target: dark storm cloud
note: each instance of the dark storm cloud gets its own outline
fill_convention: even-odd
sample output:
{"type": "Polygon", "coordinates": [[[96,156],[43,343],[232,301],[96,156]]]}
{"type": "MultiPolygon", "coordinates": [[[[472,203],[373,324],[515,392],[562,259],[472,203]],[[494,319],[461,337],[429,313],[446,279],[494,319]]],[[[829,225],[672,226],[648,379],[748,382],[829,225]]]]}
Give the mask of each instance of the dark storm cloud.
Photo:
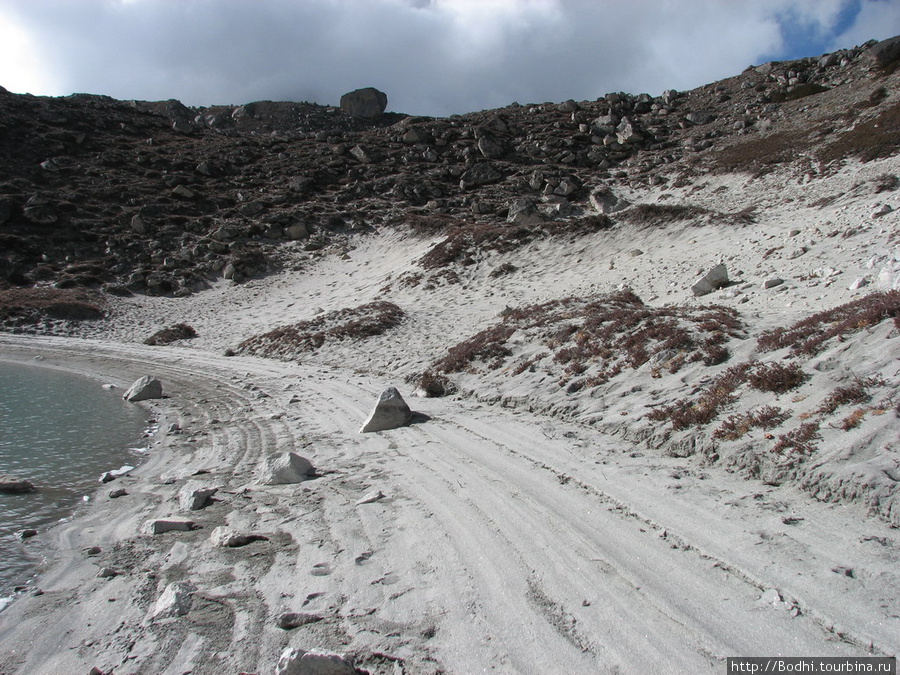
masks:
{"type": "Polygon", "coordinates": [[[595,98],[611,90],[658,93],[667,88],[686,89],[733,74],[764,57],[774,58],[787,49],[782,40],[785,20],[825,41],[850,4],[857,6],[856,21],[842,30],[856,37],[898,22],[897,3],[877,0],[759,0],[751,3],[717,0],[345,0],[7,0],[0,14],[23,40],[18,52],[23,75],[29,67],[32,93],[63,94],[81,91],[123,98],[156,99],[177,98],[189,104],[241,103],[256,100],[306,100],[335,105],[343,92],[372,85],[388,93],[391,111],[441,115],[536,101],[595,98]]]}

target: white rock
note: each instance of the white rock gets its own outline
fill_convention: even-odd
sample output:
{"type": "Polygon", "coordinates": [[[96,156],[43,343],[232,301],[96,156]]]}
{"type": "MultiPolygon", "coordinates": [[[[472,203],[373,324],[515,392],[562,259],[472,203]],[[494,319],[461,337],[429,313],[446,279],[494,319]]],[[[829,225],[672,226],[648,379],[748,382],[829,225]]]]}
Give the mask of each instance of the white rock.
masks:
{"type": "Polygon", "coordinates": [[[315,477],[315,469],[309,460],[292,452],[287,452],[279,455],[267,457],[263,465],[262,471],[258,483],[270,485],[299,483],[315,477]]]}
{"type": "Polygon", "coordinates": [[[160,519],[158,520],[152,520],[145,523],[142,529],[143,532],[156,535],[171,531],[189,531],[193,529],[194,525],[194,521],[180,520],[172,520],[160,519]]]}
{"type": "Polygon", "coordinates": [[[365,495],[360,499],[356,503],[356,505],[361,505],[375,502],[385,498],[386,497],[381,490],[373,490],[365,495]]]}
{"type": "Polygon", "coordinates": [[[152,615],[153,619],[161,619],[186,615],[190,610],[192,602],[192,595],[198,588],[189,582],[173,582],[168,585],[158,599],[154,608],[152,615]]]}
{"type": "Polygon", "coordinates": [[[306,651],[298,648],[289,648],[284,651],[279,659],[276,669],[276,675],[354,675],[356,671],[351,661],[344,655],[313,650],[306,651]]]}
{"type": "Polygon", "coordinates": [[[690,287],[695,296],[701,296],[709,293],[728,284],[729,280],[725,264],[719,264],[714,267],[696,283],[690,287]]]}
{"type": "Polygon", "coordinates": [[[382,392],[374,408],[358,433],[364,433],[392,429],[409,424],[412,418],[411,410],[395,387],[389,387],[382,392]]]}
{"type": "Polygon", "coordinates": [[[217,492],[218,488],[202,484],[198,481],[188,481],[179,493],[179,505],[182,510],[198,510],[204,508],[209,502],[211,497],[217,492]]]}
{"type": "Polygon", "coordinates": [[[162,398],[162,385],[160,381],[154,377],[147,375],[135,381],[123,395],[123,399],[130,402],[136,402],[145,400],[162,398]]]}

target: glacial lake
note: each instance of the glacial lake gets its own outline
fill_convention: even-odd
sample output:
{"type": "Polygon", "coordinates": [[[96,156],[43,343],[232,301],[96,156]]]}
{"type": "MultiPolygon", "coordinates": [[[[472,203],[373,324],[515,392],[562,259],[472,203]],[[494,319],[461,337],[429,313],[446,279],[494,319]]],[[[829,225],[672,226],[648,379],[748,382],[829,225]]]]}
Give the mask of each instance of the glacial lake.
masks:
{"type": "Polygon", "coordinates": [[[41,544],[35,539],[22,540],[18,534],[25,529],[46,530],[61,519],[68,517],[103,485],[98,481],[103,473],[127,465],[138,466],[149,443],[144,434],[148,426],[148,412],[140,406],[123,402],[121,388],[105,389],[101,382],[85,377],[38,366],[0,363],[0,474],[8,474],[31,481],[38,489],[28,494],[0,494],[0,610],[15,587],[24,583],[33,575],[41,557],[41,544]]]}

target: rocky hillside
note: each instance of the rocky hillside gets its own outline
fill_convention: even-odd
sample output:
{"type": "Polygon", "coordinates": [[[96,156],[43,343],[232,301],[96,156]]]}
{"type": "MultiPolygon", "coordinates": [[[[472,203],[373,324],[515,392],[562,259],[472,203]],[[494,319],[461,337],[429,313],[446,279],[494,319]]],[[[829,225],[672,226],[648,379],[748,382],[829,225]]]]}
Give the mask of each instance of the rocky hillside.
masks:
{"type": "MultiPolygon", "coordinates": [[[[178,102],[126,102],[85,94],[50,99],[0,91],[0,244],[0,288],[96,289],[115,294],[184,295],[201,291],[221,276],[238,281],[270,272],[279,266],[279,247],[284,241],[301,240],[306,250],[340,250],[352,233],[408,226],[431,233],[467,228],[474,246],[507,246],[537,233],[609,227],[605,216],[626,206],[615,197],[617,185],[688,185],[708,172],[765,172],[786,163],[815,176],[849,156],[870,159],[895,153],[900,143],[900,105],[895,96],[896,40],[813,58],[751,67],[737,76],[687,92],[668,91],[659,97],[611,93],[592,101],[511,105],[506,108],[438,119],[384,113],[373,118],[353,117],[342,109],[305,103],[259,102],[234,107],[188,108],[178,102]],[[527,232],[502,229],[509,223],[526,226],[527,232]]],[[[11,305],[28,305],[29,298],[7,293],[3,311],[8,324],[28,322],[33,316],[11,305]]],[[[445,251],[449,244],[429,264],[436,268],[467,253],[445,251]]],[[[686,214],[670,209],[664,216],[675,220],[686,214]]],[[[710,214],[727,220],[748,214],[710,214]]]]}
{"type": "Polygon", "coordinates": [[[505,108],[440,119],[286,102],[192,109],[175,102],[123,102],[87,95],[50,99],[0,93],[0,141],[6,162],[0,167],[0,318],[8,330],[59,333],[152,344],[175,340],[222,355],[314,362],[378,374],[430,397],[453,393],[588,425],[645,447],[770,482],[792,481],[822,499],[855,501],[900,526],[900,467],[894,431],[900,382],[895,363],[900,307],[900,256],[896,251],[897,191],[900,186],[900,37],[816,58],[750,67],[740,75],[687,92],[668,91],[659,97],[611,93],[592,101],[513,104],[505,108]]]}

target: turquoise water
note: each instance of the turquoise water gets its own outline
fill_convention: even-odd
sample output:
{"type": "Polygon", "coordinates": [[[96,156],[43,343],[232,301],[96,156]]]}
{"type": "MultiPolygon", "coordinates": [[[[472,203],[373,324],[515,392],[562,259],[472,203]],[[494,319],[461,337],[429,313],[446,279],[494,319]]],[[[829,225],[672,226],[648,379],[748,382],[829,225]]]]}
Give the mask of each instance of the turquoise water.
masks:
{"type": "Polygon", "coordinates": [[[33,539],[23,541],[17,534],[24,529],[32,528],[42,531],[69,515],[101,486],[98,478],[105,472],[126,465],[137,466],[146,447],[147,411],[139,406],[123,402],[121,389],[106,390],[95,380],[46,368],[0,363],[0,473],[30,480],[39,490],[28,494],[0,494],[0,599],[8,596],[14,587],[23,583],[32,575],[39,558],[40,543],[33,539]]]}

